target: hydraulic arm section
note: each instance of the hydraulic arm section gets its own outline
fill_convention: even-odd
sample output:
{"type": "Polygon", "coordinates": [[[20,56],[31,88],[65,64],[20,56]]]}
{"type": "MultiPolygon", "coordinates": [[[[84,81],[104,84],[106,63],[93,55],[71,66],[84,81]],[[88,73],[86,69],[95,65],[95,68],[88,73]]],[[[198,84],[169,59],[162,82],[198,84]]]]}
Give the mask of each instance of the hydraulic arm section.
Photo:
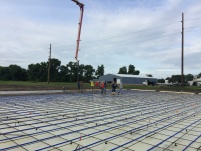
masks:
{"type": "Polygon", "coordinates": [[[78,56],[79,46],[81,31],[82,23],[84,8],[84,4],[79,2],[80,1],[74,0],[71,1],[75,2],[80,8],[80,17],[78,25],[79,23],[78,27],[78,31],[77,42],[76,50],[75,59],[78,60],[78,56]]]}

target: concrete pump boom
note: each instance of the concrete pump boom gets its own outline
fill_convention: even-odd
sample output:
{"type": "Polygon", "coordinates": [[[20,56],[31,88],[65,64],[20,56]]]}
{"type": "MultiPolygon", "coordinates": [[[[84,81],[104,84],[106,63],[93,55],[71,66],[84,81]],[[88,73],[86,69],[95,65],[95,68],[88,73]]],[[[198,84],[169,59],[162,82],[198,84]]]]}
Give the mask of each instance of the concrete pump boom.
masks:
{"type": "Polygon", "coordinates": [[[79,23],[78,28],[78,32],[77,41],[76,52],[75,56],[76,62],[78,60],[78,56],[79,46],[81,31],[82,23],[84,8],[84,4],[79,2],[80,1],[74,0],[71,1],[75,2],[80,8],[80,17],[79,21],[78,25],[79,23]]]}

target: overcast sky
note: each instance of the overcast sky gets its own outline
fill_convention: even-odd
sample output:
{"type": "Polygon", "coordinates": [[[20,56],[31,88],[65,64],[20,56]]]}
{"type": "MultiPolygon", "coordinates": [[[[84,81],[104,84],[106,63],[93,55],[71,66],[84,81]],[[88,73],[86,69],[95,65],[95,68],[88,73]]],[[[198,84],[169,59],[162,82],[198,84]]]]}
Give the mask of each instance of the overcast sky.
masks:
{"type": "MultiPolygon", "coordinates": [[[[80,64],[91,64],[96,70],[98,65],[104,64],[105,68],[105,74],[110,73],[117,73],[120,67],[132,64],[139,70],[141,74],[151,74],[155,77],[160,78],[165,78],[172,75],[181,73],[181,26],[182,12],[184,12],[184,22],[185,32],[184,37],[185,41],[184,54],[184,74],[190,73],[195,75],[201,72],[201,0],[79,0],[85,4],[80,46],[78,57],[80,64]]],[[[52,58],[56,58],[60,60],[62,65],[66,65],[69,61],[74,61],[78,28],[78,23],[80,10],[76,4],[70,0],[0,0],[0,66],[8,66],[12,64],[16,64],[27,69],[29,64],[43,62],[48,60],[50,42],[52,45],[52,58]]]]}

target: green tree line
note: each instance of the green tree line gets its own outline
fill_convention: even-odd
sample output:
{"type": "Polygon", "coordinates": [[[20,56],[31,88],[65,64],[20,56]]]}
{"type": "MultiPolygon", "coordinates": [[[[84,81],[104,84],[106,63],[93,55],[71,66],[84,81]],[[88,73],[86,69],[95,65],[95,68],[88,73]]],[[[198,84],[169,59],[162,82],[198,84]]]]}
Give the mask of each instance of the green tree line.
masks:
{"type": "MultiPolygon", "coordinates": [[[[170,77],[165,78],[167,79],[158,79],[158,83],[165,83],[165,80],[168,80],[169,83],[181,83],[181,75],[173,75],[170,77]]],[[[184,74],[184,83],[188,84],[187,83],[188,81],[192,81],[194,79],[194,75],[190,74],[186,74],[185,76],[184,74]]],[[[198,78],[200,78],[201,77],[201,73],[200,72],[199,74],[195,76],[198,78]]]]}
{"type": "Polygon", "coordinates": [[[128,67],[128,71],[126,67],[126,66],[121,67],[119,70],[118,74],[126,74],[139,75],[140,71],[139,70],[135,70],[135,66],[130,64],[128,67]]]}
{"type": "MultiPolygon", "coordinates": [[[[97,66],[97,70],[94,69],[93,66],[89,65],[80,64],[78,69],[78,65],[77,62],[69,62],[69,63],[65,65],[61,65],[61,61],[57,59],[53,58],[50,61],[51,65],[50,66],[50,81],[53,82],[76,82],[77,80],[77,70],[78,72],[79,79],[80,81],[89,82],[91,79],[98,78],[103,75],[104,75],[104,65],[97,66]]],[[[48,74],[48,69],[49,61],[45,62],[44,62],[33,64],[29,64],[27,70],[20,67],[21,66],[15,65],[11,65],[7,67],[1,67],[0,65],[0,80],[9,81],[7,80],[20,81],[30,81],[43,82],[47,82],[48,74]]]]}
{"type": "MultiPolygon", "coordinates": [[[[92,65],[88,65],[80,64],[78,69],[78,65],[77,62],[69,62],[69,63],[65,65],[61,65],[61,61],[57,59],[53,58],[50,61],[51,62],[50,71],[50,82],[76,82],[77,80],[77,72],[78,70],[79,80],[81,81],[88,82],[92,79],[98,78],[103,75],[104,75],[104,65],[98,65],[97,69],[95,70],[92,65]]],[[[13,80],[14,81],[30,81],[43,82],[47,82],[48,74],[48,69],[49,61],[43,62],[34,64],[30,64],[28,65],[28,69],[24,69],[17,65],[11,65],[7,67],[4,67],[0,66],[0,80],[7,81],[13,80]]],[[[139,75],[140,71],[139,70],[135,70],[135,66],[130,64],[128,67],[124,66],[119,68],[119,74],[126,74],[139,75]]],[[[181,75],[173,75],[170,77],[168,77],[164,79],[158,79],[159,84],[160,83],[165,83],[165,80],[168,80],[168,82],[177,83],[181,83],[181,75]]],[[[187,82],[188,81],[192,81],[194,77],[192,74],[186,74],[188,75],[184,75],[184,80],[186,84],[187,82]]],[[[197,74],[197,78],[201,78],[201,73],[197,74]]],[[[152,77],[151,73],[146,76],[152,77]]]]}

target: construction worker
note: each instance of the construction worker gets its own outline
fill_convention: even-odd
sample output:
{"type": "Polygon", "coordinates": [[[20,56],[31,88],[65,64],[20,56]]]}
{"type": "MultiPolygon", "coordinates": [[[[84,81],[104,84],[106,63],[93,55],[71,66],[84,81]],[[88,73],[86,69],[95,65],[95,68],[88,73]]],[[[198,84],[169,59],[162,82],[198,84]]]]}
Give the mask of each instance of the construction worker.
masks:
{"type": "Polygon", "coordinates": [[[94,86],[94,81],[91,81],[91,86],[93,92],[94,86]]]}
{"type": "Polygon", "coordinates": [[[80,81],[77,81],[77,85],[79,92],[80,90],[80,81]]]}
{"type": "Polygon", "coordinates": [[[103,81],[100,85],[101,89],[101,93],[103,93],[105,88],[104,82],[103,81]]]}
{"type": "Polygon", "coordinates": [[[99,83],[97,80],[95,84],[96,88],[97,89],[98,89],[99,83]]]}
{"type": "Polygon", "coordinates": [[[116,89],[117,85],[115,81],[114,82],[112,85],[112,94],[116,95],[114,94],[116,94],[116,89]]]}
{"type": "Polygon", "coordinates": [[[84,90],[84,85],[82,81],[80,83],[80,87],[82,93],[84,90]]]}
{"type": "Polygon", "coordinates": [[[123,93],[122,90],[123,86],[122,82],[120,82],[118,94],[121,93],[122,94],[123,93]]]}

